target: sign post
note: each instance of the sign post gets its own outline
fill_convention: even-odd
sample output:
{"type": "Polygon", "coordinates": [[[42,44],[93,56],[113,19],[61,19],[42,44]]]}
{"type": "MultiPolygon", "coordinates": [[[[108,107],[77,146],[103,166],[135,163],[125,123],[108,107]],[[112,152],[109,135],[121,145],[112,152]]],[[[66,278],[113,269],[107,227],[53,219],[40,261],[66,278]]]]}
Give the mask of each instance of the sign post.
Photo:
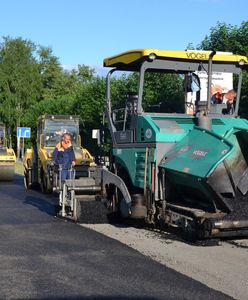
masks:
{"type": "Polygon", "coordinates": [[[18,160],[20,157],[20,138],[22,138],[22,146],[21,150],[22,149],[21,157],[23,160],[24,152],[24,139],[26,138],[30,138],[31,136],[31,128],[27,127],[17,127],[17,154],[18,160]]]}

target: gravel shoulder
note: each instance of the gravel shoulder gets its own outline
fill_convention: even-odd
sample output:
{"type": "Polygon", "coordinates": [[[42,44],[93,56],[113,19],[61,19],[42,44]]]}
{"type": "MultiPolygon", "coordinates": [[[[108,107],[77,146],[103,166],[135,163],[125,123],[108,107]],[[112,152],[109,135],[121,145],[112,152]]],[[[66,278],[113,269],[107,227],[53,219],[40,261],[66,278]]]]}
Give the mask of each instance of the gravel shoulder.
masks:
{"type": "Polygon", "coordinates": [[[229,295],[236,299],[246,300],[248,293],[248,239],[239,240],[235,240],[228,242],[222,242],[218,245],[214,246],[201,246],[191,245],[177,239],[170,232],[151,231],[144,229],[106,224],[80,224],[84,227],[86,227],[119,241],[162,264],[190,277],[214,289],[229,295]]]}

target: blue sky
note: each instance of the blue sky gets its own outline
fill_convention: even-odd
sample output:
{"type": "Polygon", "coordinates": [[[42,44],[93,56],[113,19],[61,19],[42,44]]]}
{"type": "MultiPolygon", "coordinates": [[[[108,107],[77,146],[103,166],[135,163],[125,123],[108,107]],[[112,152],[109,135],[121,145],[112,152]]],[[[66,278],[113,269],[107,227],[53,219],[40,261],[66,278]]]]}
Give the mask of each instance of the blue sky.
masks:
{"type": "Polygon", "coordinates": [[[185,49],[190,42],[195,46],[201,42],[205,36],[210,33],[210,28],[216,26],[217,22],[224,22],[228,24],[240,26],[242,21],[248,21],[248,0],[242,0],[114,0],[0,0],[1,7],[0,16],[0,36],[21,37],[25,39],[29,39],[35,43],[44,46],[52,47],[54,55],[58,57],[62,65],[68,68],[82,64],[98,67],[102,66],[102,62],[104,58],[130,49],[145,48],[172,49],[185,49]]]}

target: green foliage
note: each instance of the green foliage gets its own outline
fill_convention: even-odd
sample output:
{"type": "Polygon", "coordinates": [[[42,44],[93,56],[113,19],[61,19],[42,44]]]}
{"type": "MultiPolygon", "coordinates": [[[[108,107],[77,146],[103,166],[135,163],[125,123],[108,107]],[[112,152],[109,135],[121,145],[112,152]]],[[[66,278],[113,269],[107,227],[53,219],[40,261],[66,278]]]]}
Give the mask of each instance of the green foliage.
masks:
{"type": "Polygon", "coordinates": [[[176,74],[145,73],[144,100],[144,109],[148,111],[156,106],[160,112],[165,112],[169,113],[178,112],[183,112],[184,110],[183,78],[176,74]]]}
{"type": "Polygon", "coordinates": [[[82,83],[90,82],[90,81],[94,79],[95,74],[95,70],[94,69],[90,67],[85,65],[80,65],[79,63],[77,70],[78,68],[77,75],[77,80],[82,83]]]}
{"type": "Polygon", "coordinates": [[[205,37],[198,47],[199,49],[208,50],[225,51],[229,51],[240,55],[244,55],[248,56],[248,21],[242,23],[239,29],[237,26],[233,26],[229,24],[223,23],[218,22],[216,26],[210,29],[210,35],[205,37]]]}
{"type": "MultiPolygon", "coordinates": [[[[159,106],[160,111],[169,112],[183,112],[184,108],[183,101],[182,78],[178,75],[174,74],[170,74],[152,73],[147,72],[145,75],[145,81],[143,97],[143,108],[148,112],[151,108],[154,112],[154,108],[159,106]]],[[[111,99],[114,108],[120,108],[125,106],[125,102],[127,98],[127,94],[131,92],[133,93],[138,92],[138,82],[139,78],[137,73],[132,73],[127,76],[123,75],[117,78],[113,78],[111,82],[111,99]]]]}
{"type": "Polygon", "coordinates": [[[4,37],[3,42],[0,46],[0,117],[3,122],[13,130],[21,121],[28,107],[38,101],[41,93],[41,79],[39,75],[39,69],[35,59],[36,46],[30,41],[20,39],[22,38],[12,39],[8,37],[4,37]]]}
{"type": "Polygon", "coordinates": [[[127,98],[127,94],[130,92],[137,92],[137,87],[138,87],[136,82],[138,78],[136,73],[131,73],[128,77],[125,73],[119,77],[113,77],[111,80],[111,99],[113,107],[114,108],[121,108],[125,106],[125,103],[127,98]]]}

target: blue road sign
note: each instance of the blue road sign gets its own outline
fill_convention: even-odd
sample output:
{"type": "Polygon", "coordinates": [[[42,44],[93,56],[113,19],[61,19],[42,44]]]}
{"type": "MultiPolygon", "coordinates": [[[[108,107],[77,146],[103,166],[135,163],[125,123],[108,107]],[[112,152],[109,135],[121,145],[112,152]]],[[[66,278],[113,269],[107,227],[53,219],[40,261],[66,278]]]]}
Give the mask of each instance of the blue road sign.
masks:
{"type": "Polygon", "coordinates": [[[17,137],[20,138],[30,138],[31,136],[31,129],[27,127],[17,127],[17,137]]]}

